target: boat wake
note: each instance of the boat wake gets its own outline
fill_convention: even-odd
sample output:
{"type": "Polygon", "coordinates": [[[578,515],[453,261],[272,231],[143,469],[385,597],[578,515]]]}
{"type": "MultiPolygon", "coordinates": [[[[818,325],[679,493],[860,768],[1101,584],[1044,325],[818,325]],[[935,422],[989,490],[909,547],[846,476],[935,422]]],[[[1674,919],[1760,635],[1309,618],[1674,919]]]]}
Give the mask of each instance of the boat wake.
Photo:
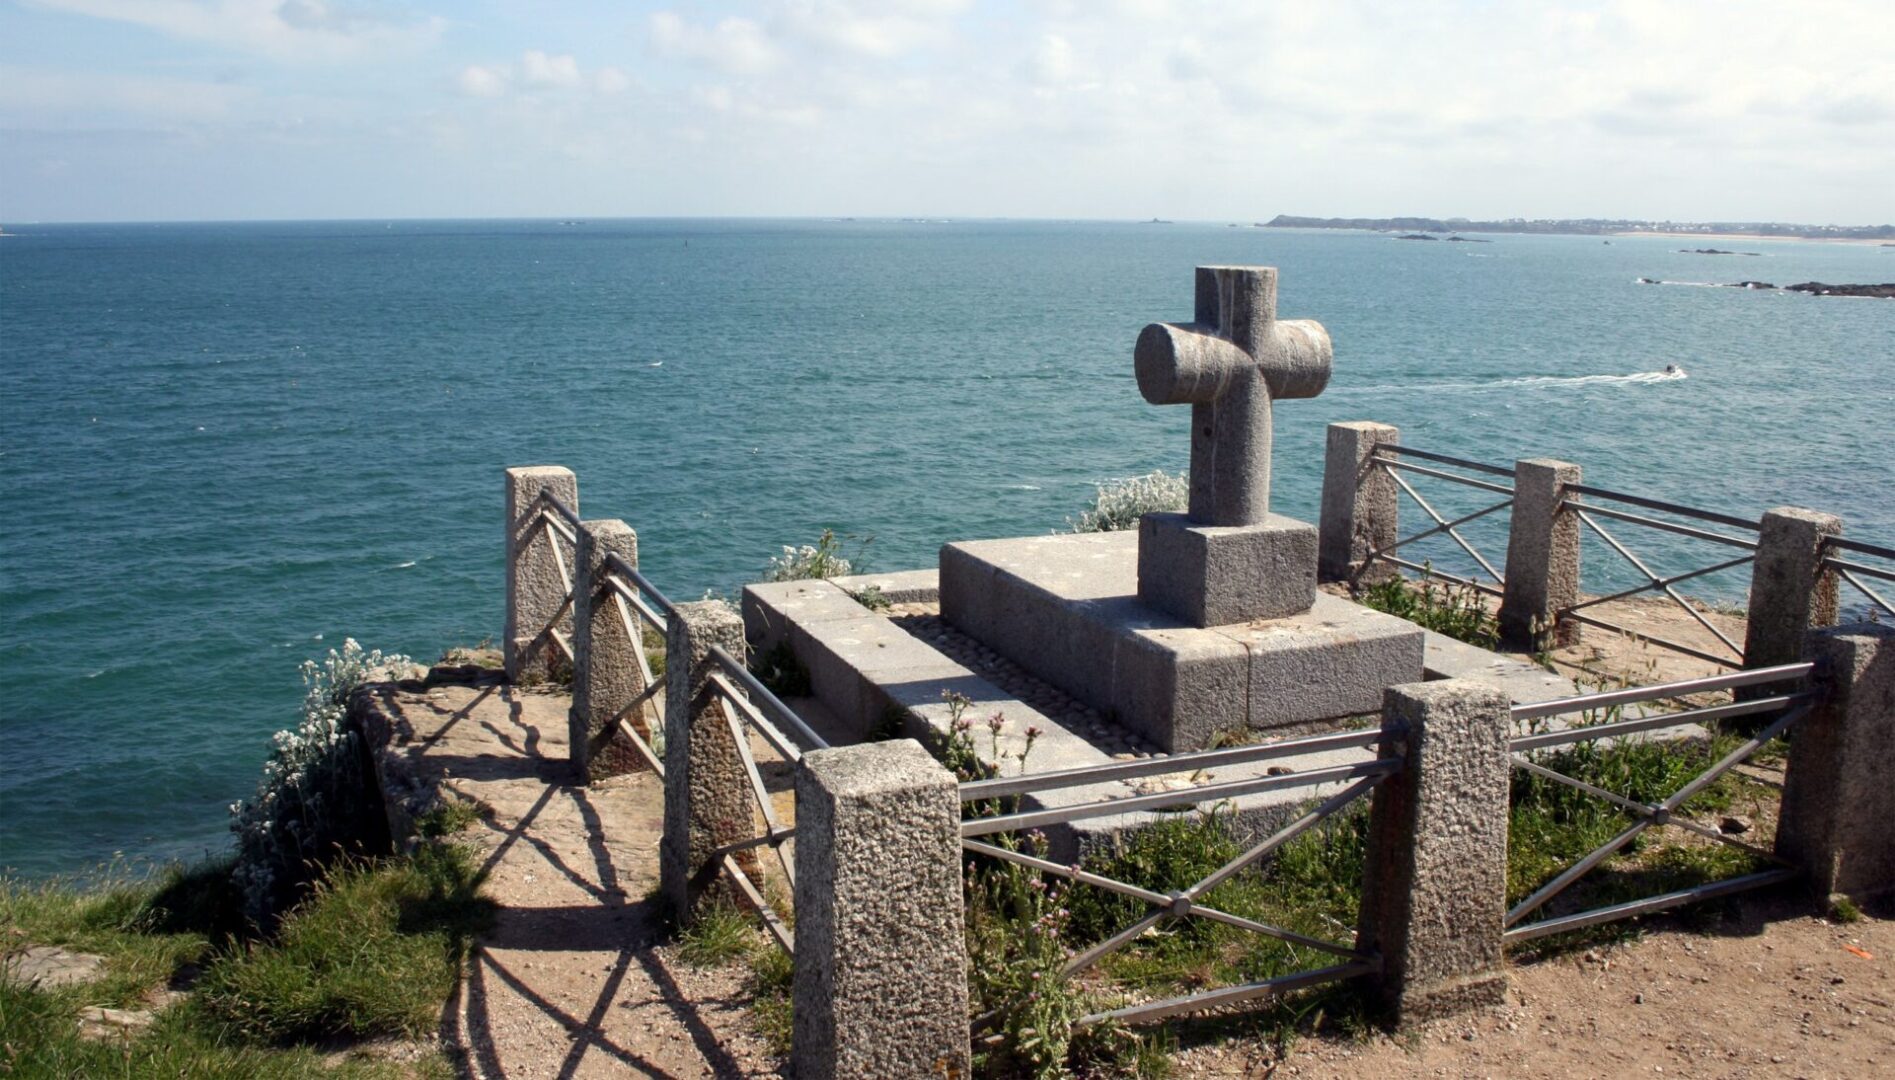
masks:
{"type": "Polygon", "coordinates": [[[1401,384],[1382,384],[1354,387],[1333,387],[1327,393],[1368,392],[1401,392],[1434,391],[1483,392],[1525,388],[1616,384],[1629,385],[1664,383],[1684,380],[1689,377],[1683,369],[1673,364],[1662,370],[1621,374],[1599,374],[1575,376],[1527,376],[1479,382],[1456,382],[1401,384]]]}

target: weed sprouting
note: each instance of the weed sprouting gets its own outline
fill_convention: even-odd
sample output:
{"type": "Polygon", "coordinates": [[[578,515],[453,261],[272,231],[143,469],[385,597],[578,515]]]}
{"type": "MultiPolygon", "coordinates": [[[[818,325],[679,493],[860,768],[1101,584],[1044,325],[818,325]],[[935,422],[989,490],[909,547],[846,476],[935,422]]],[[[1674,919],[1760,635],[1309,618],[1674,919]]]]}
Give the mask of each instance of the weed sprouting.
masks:
{"type": "Polygon", "coordinates": [[[1439,582],[1425,575],[1417,583],[1398,577],[1390,577],[1363,588],[1357,598],[1365,606],[1411,621],[1424,628],[1482,648],[1493,649],[1499,646],[1498,626],[1478,592],[1471,587],[1439,582]]]}
{"type": "Polygon", "coordinates": [[[1067,518],[1070,531],[1077,533],[1127,530],[1138,527],[1141,518],[1147,513],[1184,511],[1189,501],[1189,485],[1187,477],[1158,470],[1142,476],[1097,484],[1093,508],[1082,512],[1077,519],[1067,518]]]}
{"type": "Polygon", "coordinates": [[[814,545],[783,546],[781,555],[772,557],[765,570],[764,582],[779,582],[840,577],[862,572],[866,567],[866,552],[874,537],[838,536],[833,529],[825,529],[814,545]],[[845,554],[845,544],[852,541],[856,545],[853,554],[845,554]]]}

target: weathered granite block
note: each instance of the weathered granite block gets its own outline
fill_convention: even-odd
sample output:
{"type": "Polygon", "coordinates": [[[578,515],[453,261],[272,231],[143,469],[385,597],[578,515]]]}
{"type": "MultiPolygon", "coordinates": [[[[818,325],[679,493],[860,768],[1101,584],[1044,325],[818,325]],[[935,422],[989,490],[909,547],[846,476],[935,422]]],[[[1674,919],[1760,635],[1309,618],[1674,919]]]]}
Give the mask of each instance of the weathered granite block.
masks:
{"type": "Polygon", "coordinates": [[[1382,954],[1381,990],[1401,1023],[1406,1024],[1503,1001],[1506,984],[1503,950],[1510,781],[1509,738],[1510,701],[1499,689],[1457,679],[1388,688],[1384,708],[1383,758],[1405,753],[1405,769],[1379,784],[1373,795],[1357,947],[1382,954]]]}
{"type": "Polygon", "coordinates": [[[1372,466],[1371,459],[1378,446],[1399,444],[1399,430],[1392,425],[1364,422],[1331,423],[1327,429],[1325,469],[1321,500],[1319,574],[1323,581],[1374,581],[1395,575],[1397,569],[1384,562],[1364,570],[1368,554],[1395,543],[1398,538],[1398,487],[1386,470],[1372,466]]]}
{"type": "Polygon", "coordinates": [[[583,586],[576,591],[574,607],[574,677],[569,722],[569,757],[579,778],[586,783],[637,769],[642,761],[618,733],[617,716],[646,688],[642,659],[642,621],[637,613],[605,584],[606,559],[614,554],[636,568],[638,557],[636,533],[621,519],[586,521],[578,534],[576,562],[583,586]]]}
{"type": "Polygon", "coordinates": [[[797,816],[792,1064],[803,1079],[967,1076],[970,1065],[967,982],[959,835],[960,803],[956,779],[912,739],[809,752],[796,768],[797,816]]]}
{"type": "Polygon", "coordinates": [[[1219,732],[1243,732],[1249,725],[1251,655],[1245,645],[1225,635],[1200,632],[1196,629],[1129,629],[1116,642],[1111,713],[1130,728],[1161,746],[1183,748],[1205,748],[1219,732]]]}
{"type": "Polygon", "coordinates": [[[1218,626],[1258,619],[1280,618],[1309,610],[1315,595],[1318,536],[1314,526],[1274,513],[1260,524],[1222,527],[1193,524],[1183,513],[1152,513],[1141,519],[1137,573],[1137,596],[1143,602],[1198,627],[1218,626]]]}
{"type": "Polygon", "coordinates": [[[787,641],[792,624],[810,624],[827,621],[859,618],[868,612],[853,597],[828,580],[798,580],[785,582],[751,584],[744,588],[741,601],[746,640],[752,652],[758,655],[766,655],[787,641]]]}
{"type": "Polygon", "coordinates": [[[1522,652],[1571,644],[1579,640],[1579,623],[1556,619],[1556,612],[1578,601],[1580,562],[1580,523],[1576,514],[1561,508],[1565,485],[1581,482],[1580,466],[1550,459],[1517,461],[1502,605],[1497,616],[1503,644],[1522,652]]]}
{"type": "Polygon", "coordinates": [[[1319,594],[1311,611],[1295,617],[1224,628],[1222,632],[1246,646],[1250,656],[1248,723],[1252,729],[1265,730],[1306,725],[1315,721],[1379,711],[1385,687],[1422,677],[1425,648],[1425,633],[1406,621],[1327,594],[1319,594]]]}
{"type": "Polygon", "coordinates": [[[708,652],[719,645],[741,661],[744,656],[743,623],[733,608],[720,601],[678,604],[668,620],[666,690],[665,807],[660,863],[662,889],[681,916],[688,918],[699,895],[715,881],[718,871],[711,852],[753,835],[754,813],[746,771],[708,676],[719,669],[708,652]]]}
{"type": "MultiPolygon", "coordinates": [[[[1761,521],[1747,609],[1744,661],[1747,669],[1794,663],[1803,658],[1808,631],[1836,623],[1839,603],[1837,575],[1822,566],[1824,540],[1842,534],[1842,519],[1836,515],[1783,506],[1766,512],[1761,521]]],[[[1744,688],[1738,699],[1768,696],[1783,692],[1782,684],[1744,688]]]]}
{"type": "MultiPolygon", "coordinates": [[[[549,492],[577,513],[579,508],[576,474],[561,466],[514,467],[505,470],[505,507],[507,526],[505,552],[507,571],[505,617],[502,642],[504,665],[509,681],[522,682],[546,676],[548,644],[538,637],[565,600],[567,592],[552,545],[563,542],[540,520],[538,501],[542,492],[549,492]]],[[[561,618],[562,628],[570,628],[570,616],[561,618]]]]}
{"type": "Polygon", "coordinates": [[[1895,757],[1888,749],[1895,744],[1895,627],[1865,623],[1816,631],[1809,635],[1809,658],[1816,664],[1810,684],[1819,697],[1811,713],[1793,726],[1776,841],[1776,852],[1806,870],[1817,896],[1847,895],[1863,901],[1895,892],[1895,757]]]}

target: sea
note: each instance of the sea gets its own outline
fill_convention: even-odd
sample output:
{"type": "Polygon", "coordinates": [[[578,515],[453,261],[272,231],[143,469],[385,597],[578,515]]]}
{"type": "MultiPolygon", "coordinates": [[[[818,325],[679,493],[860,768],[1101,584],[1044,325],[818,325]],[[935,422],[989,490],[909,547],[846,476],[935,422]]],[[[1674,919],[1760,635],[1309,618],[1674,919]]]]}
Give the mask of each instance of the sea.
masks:
{"type": "MultiPolygon", "coordinates": [[[[0,241],[0,866],[27,879],[212,854],[226,848],[229,804],[253,791],[271,734],[297,720],[301,664],[350,639],[424,659],[499,636],[503,611],[503,468],[558,463],[578,472],[583,516],[623,518],[637,530],[643,568],[675,600],[735,594],[783,550],[833,529],[862,564],[883,571],[932,565],[942,542],[1065,530],[1103,483],[1188,463],[1188,410],[1145,404],[1132,378],[1132,343],[1146,322],[1191,318],[1194,265],[1237,263],[1280,267],[1282,316],[1323,321],[1335,343],[1334,379],[1320,397],[1276,404],[1274,509],[1315,520],[1326,423],[1367,418],[1398,425],[1407,444],[1488,463],[1551,456],[1582,464],[1587,483],[1747,517],[1786,503],[1840,513],[1851,536],[1895,544],[1895,302],[1638,282],[1895,281],[1895,247],[1647,237],[1481,235],[1479,243],[1192,223],[833,220],[538,220],[14,226],[0,241]],[[1757,255],[1684,254],[1708,245],[1757,255]]],[[[1659,574],[1714,561],[1724,549],[1624,524],[1614,531],[1659,574]]],[[[1442,514],[1470,512],[1497,497],[1415,473],[1415,490],[1442,514]]],[[[1620,556],[1588,540],[1588,590],[1642,581],[1620,556]]],[[[1504,513],[1466,530],[1499,566],[1504,513]]],[[[1454,573],[1480,573],[1446,542],[1416,555],[1454,573]]],[[[1743,577],[1694,580],[1698,592],[1742,602],[1743,577]]],[[[1409,501],[1404,522],[1429,523],[1409,501]]]]}

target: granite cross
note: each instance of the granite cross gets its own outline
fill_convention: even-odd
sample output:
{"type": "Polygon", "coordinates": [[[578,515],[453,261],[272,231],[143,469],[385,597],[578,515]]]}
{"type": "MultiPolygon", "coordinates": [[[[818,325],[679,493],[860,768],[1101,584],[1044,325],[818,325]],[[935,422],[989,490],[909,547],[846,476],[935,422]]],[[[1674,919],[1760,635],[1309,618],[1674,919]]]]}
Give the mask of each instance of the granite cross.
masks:
{"type": "Polygon", "coordinates": [[[1314,320],[1277,321],[1275,267],[1205,266],[1196,268],[1195,323],[1187,324],[1153,323],[1144,328],[1135,344],[1135,375],[1144,398],[1154,404],[1192,403],[1189,521],[1200,526],[1260,525],[1268,518],[1273,399],[1314,397],[1324,391],[1331,374],[1334,351],[1326,330],[1314,320]]]}

